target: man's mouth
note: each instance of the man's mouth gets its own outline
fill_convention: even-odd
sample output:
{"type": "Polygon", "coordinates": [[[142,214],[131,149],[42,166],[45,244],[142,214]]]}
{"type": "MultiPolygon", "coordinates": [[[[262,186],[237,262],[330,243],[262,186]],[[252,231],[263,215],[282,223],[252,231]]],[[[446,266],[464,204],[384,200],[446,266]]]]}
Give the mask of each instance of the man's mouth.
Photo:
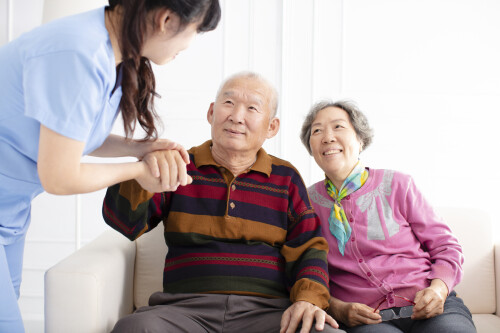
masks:
{"type": "Polygon", "coordinates": [[[239,131],[232,129],[226,129],[224,130],[231,134],[244,134],[244,132],[239,131]]]}

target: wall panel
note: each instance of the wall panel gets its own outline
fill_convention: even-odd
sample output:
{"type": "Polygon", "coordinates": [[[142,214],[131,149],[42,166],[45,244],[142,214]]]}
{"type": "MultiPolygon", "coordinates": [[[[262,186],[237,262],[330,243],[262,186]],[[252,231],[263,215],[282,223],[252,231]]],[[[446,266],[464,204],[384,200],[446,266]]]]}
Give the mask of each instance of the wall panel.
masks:
{"type": "MultiPolygon", "coordinates": [[[[311,84],[310,88],[311,96],[310,105],[324,99],[337,100],[341,98],[343,77],[343,0],[315,0],[313,4],[313,24],[311,53],[312,59],[311,84]]],[[[313,158],[309,156],[305,148],[302,144],[299,150],[301,158],[309,162],[309,172],[300,170],[306,184],[311,184],[323,178],[325,173],[318,167],[313,158]]],[[[309,109],[301,110],[301,124],[309,109]]]]}
{"type": "Polygon", "coordinates": [[[0,46],[8,42],[9,38],[9,23],[11,23],[9,20],[9,0],[0,0],[0,46]]]}
{"type": "Polygon", "coordinates": [[[500,87],[500,70],[498,66],[490,67],[481,64],[494,64],[493,59],[500,57],[500,46],[493,41],[497,39],[500,28],[500,22],[497,18],[500,13],[500,2],[488,0],[474,1],[455,1],[409,0],[405,1],[383,0],[378,1],[362,0],[344,1],[345,11],[345,70],[350,74],[344,76],[346,89],[350,91],[360,91],[428,93],[446,94],[451,93],[496,93],[500,87]]]}
{"type": "Polygon", "coordinates": [[[280,134],[281,144],[281,158],[288,160],[299,170],[304,174],[308,174],[310,166],[308,159],[302,158],[307,154],[301,145],[299,134],[303,117],[310,106],[312,95],[311,89],[312,81],[312,53],[314,24],[314,1],[284,1],[283,5],[282,62],[281,130],[280,134]]]}

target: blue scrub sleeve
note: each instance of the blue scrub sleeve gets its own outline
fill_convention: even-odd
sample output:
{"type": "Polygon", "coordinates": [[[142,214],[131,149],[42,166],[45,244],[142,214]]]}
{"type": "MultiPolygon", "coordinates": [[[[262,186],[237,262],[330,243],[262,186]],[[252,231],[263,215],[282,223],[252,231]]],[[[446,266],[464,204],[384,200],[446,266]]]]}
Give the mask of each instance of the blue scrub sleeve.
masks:
{"type": "Polygon", "coordinates": [[[48,128],[62,135],[78,141],[86,142],[99,113],[103,110],[106,99],[105,93],[106,89],[104,81],[105,75],[93,61],[76,52],[64,51],[35,57],[27,60],[24,67],[23,83],[25,94],[25,115],[35,119],[48,128]]]}

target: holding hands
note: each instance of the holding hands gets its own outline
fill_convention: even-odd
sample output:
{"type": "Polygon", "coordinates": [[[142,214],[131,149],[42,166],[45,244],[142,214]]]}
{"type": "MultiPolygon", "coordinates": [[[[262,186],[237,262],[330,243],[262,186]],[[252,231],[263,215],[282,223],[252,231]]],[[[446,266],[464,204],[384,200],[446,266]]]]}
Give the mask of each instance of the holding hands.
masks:
{"type": "Polygon", "coordinates": [[[149,153],[145,155],[142,161],[144,164],[144,171],[141,176],[137,177],[136,180],[144,189],[150,192],[154,192],[175,191],[179,185],[185,186],[192,183],[192,178],[187,174],[186,161],[178,150],[161,150],[149,153]]]}
{"type": "Polygon", "coordinates": [[[171,141],[167,139],[156,139],[158,140],[144,142],[144,143],[141,142],[138,146],[138,152],[137,150],[136,155],[139,159],[143,160],[147,154],[158,151],[167,150],[176,150],[180,155],[183,160],[186,164],[189,164],[189,155],[185,148],[181,145],[175,142],[171,141]]]}
{"type": "Polygon", "coordinates": [[[152,142],[150,146],[151,150],[162,147],[162,150],[151,151],[146,153],[142,158],[142,163],[144,163],[144,171],[136,180],[144,189],[150,192],[154,192],[175,191],[179,185],[184,186],[192,183],[192,179],[187,173],[187,164],[189,164],[189,156],[186,150],[180,145],[170,141],[166,140],[162,142],[158,141],[152,142]]]}

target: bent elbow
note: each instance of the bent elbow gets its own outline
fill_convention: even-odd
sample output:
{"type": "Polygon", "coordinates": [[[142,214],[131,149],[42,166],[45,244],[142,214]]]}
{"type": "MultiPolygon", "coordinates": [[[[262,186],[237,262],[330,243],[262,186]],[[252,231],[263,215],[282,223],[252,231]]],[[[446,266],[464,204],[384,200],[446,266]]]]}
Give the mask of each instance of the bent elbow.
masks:
{"type": "Polygon", "coordinates": [[[38,171],[40,182],[45,191],[50,194],[57,195],[67,195],[74,194],[68,186],[69,181],[53,172],[45,172],[39,168],[38,171]]]}
{"type": "Polygon", "coordinates": [[[55,195],[65,195],[74,194],[69,191],[63,186],[58,186],[57,182],[49,181],[42,181],[41,179],[41,182],[42,186],[47,193],[55,195]]]}

